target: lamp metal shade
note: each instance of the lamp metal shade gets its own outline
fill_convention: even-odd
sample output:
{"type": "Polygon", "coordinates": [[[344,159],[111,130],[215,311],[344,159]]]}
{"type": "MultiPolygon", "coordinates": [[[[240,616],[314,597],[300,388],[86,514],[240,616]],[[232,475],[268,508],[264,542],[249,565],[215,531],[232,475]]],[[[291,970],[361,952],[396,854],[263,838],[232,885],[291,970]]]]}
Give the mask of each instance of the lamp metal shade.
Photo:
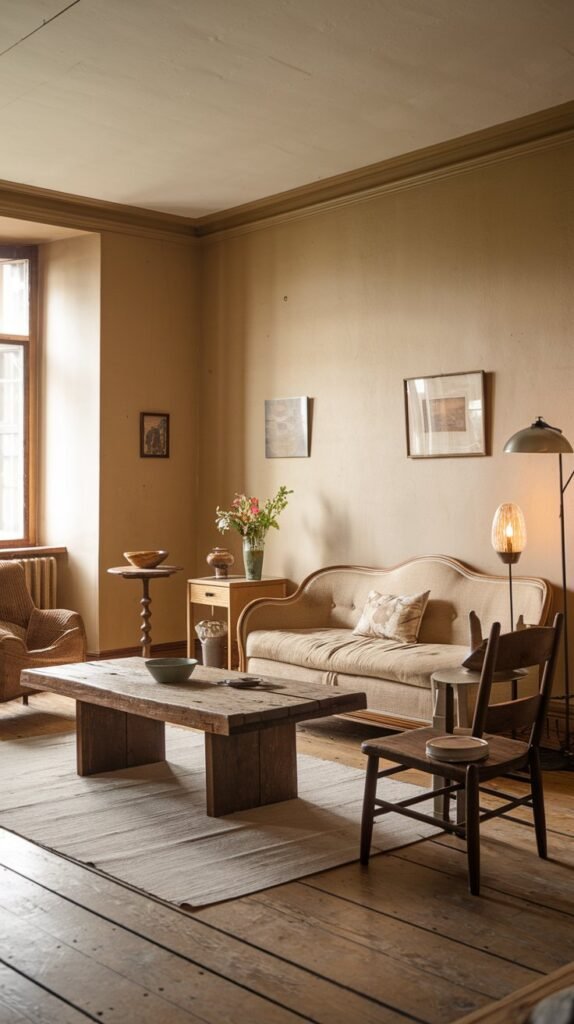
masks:
{"type": "Polygon", "coordinates": [[[517,432],[507,441],[503,449],[505,453],[573,453],[573,447],[558,428],[550,427],[540,416],[531,426],[517,432]]]}
{"type": "Polygon", "coordinates": [[[491,535],[492,546],[504,563],[511,564],[517,562],[526,545],[526,526],[524,516],[519,506],[513,503],[503,503],[498,508],[493,519],[491,535]]]}

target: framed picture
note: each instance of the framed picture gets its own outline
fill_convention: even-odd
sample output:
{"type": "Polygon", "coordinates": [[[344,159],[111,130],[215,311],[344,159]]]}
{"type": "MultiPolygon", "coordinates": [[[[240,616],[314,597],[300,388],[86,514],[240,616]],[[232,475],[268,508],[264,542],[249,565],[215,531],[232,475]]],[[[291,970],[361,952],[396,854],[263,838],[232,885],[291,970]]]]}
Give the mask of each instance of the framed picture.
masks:
{"type": "Polygon", "coordinates": [[[404,379],[407,441],[407,455],[412,458],[426,458],[486,455],[485,414],[485,371],[470,372],[404,379]]]}
{"type": "Polygon", "coordinates": [[[169,413],[143,412],[140,415],[140,458],[169,458],[169,413]]]}
{"type": "Polygon", "coordinates": [[[309,457],[309,418],[308,413],[309,399],[304,397],[265,400],[265,458],[309,457]]]}

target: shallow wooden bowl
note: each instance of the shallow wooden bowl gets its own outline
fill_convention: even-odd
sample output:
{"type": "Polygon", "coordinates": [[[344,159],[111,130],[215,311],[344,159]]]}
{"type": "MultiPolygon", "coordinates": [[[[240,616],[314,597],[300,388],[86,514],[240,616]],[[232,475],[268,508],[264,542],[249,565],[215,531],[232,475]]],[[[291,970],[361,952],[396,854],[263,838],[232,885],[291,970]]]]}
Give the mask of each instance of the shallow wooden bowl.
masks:
{"type": "Polygon", "coordinates": [[[168,555],[169,551],[159,550],[153,551],[135,551],[123,552],[124,556],[129,563],[135,567],[145,569],[155,568],[163,562],[168,555]]]}

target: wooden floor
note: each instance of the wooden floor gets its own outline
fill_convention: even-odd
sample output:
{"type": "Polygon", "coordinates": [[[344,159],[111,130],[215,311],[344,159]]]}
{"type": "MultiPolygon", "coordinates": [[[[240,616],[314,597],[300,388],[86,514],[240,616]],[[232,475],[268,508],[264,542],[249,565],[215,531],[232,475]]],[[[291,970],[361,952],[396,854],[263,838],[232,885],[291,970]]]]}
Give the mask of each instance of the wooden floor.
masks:
{"type": "MultiPolygon", "coordinates": [[[[0,829],[0,1024],[78,1024],[89,1020],[117,1024],[168,1024],[191,1021],[276,1024],[299,1020],[341,1024],[398,1024],[402,1022],[451,1022],[530,983],[574,959],[574,815],[572,811],[573,773],[546,773],[550,860],[542,863],[535,855],[532,828],[495,820],[483,828],[483,897],[476,899],[467,893],[465,856],[458,840],[442,837],[374,858],[367,870],[353,864],[191,914],[172,909],[0,829]]],[[[37,694],[26,709],[18,702],[0,705],[0,740],[73,729],[73,703],[49,694],[37,694]]],[[[360,739],[373,734],[367,726],[327,719],[299,729],[299,750],[361,766],[360,739]]]]}

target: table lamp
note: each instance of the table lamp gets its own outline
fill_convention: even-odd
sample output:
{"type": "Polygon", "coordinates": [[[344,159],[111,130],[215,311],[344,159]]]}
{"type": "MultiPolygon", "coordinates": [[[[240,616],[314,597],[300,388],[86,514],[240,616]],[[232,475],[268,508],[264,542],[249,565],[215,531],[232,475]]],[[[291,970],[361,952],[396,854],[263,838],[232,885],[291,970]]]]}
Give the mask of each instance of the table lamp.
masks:
{"type": "Polygon", "coordinates": [[[530,426],[513,434],[504,446],[504,453],[524,453],[557,454],[559,462],[559,485],[562,580],[564,624],[563,634],[564,640],[564,688],[565,714],[565,754],[572,759],[573,753],[570,743],[570,686],[568,648],[567,579],[566,568],[566,553],[564,507],[564,494],[574,474],[573,470],[564,482],[562,454],[574,452],[572,446],[564,436],[560,428],[551,426],[539,416],[530,426]]]}
{"type": "Polygon", "coordinates": [[[493,519],[491,535],[492,546],[504,563],[508,564],[510,608],[510,619],[511,631],[514,630],[513,597],[512,588],[512,565],[517,562],[526,545],[526,527],[523,513],[519,506],[513,503],[503,503],[498,508],[493,519]]]}

